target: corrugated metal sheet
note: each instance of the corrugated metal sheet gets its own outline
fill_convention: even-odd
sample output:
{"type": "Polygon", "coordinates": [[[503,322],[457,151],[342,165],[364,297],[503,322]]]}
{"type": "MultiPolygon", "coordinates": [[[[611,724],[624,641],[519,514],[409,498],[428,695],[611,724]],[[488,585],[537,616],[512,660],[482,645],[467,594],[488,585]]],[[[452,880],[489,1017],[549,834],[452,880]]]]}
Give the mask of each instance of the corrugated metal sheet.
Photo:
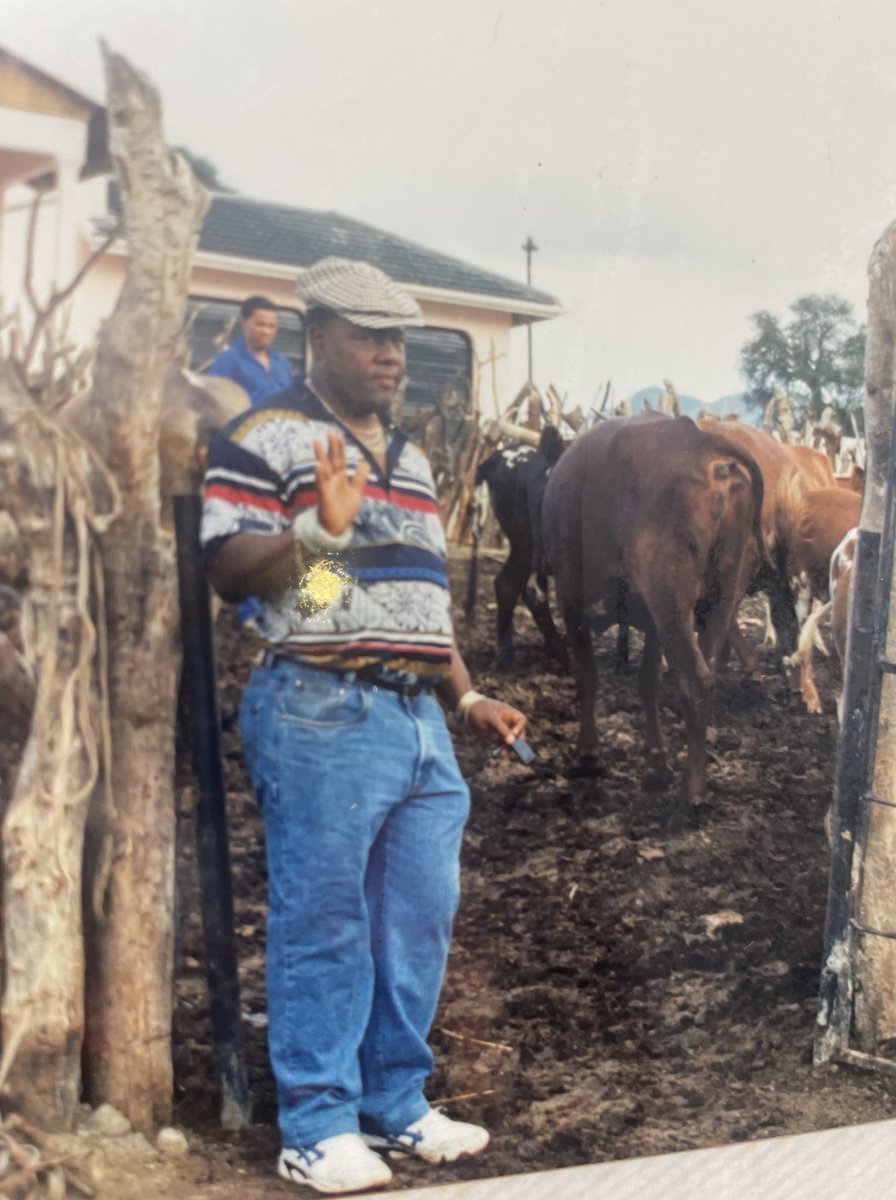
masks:
{"type": "MultiPolygon", "coordinates": [[[[370,1199],[401,1196],[403,1200],[667,1200],[880,1200],[893,1195],[896,1176],[896,1122],[892,1120],[820,1132],[631,1160],[405,1190],[369,1193],[370,1199]]],[[[396,1160],[394,1167],[400,1181],[401,1164],[396,1160]]],[[[483,1173],[487,1168],[487,1153],[481,1161],[483,1173]]]]}

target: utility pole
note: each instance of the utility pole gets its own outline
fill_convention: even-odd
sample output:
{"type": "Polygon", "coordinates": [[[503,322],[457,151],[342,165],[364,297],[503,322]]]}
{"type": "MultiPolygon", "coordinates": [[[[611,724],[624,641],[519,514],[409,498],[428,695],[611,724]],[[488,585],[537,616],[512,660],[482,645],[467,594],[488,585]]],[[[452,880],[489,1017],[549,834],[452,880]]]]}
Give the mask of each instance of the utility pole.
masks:
{"type": "MultiPolygon", "coordinates": [[[[531,286],[531,263],[532,253],[538,249],[530,234],[527,238],[526,243],[521,247],[526,254],[527,264],[527,286],[531,286]]],[[[532,321],[530,320],[527,325],[528,365],[528,379],[531,383],[533,379],[532,350],[532,321]]]]}

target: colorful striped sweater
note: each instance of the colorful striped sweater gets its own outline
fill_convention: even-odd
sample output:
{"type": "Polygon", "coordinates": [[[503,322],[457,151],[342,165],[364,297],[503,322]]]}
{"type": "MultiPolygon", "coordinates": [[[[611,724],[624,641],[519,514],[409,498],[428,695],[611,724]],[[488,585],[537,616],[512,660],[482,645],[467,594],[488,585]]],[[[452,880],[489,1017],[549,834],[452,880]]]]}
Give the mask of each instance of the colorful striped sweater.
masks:
{"type": "Polygon", "coordinates": [[[288,528],[298,511],[317,504],[313,440],[325,441],[334,429],[344,434],[349,472],[364,456],[371,466],[360,511],[353,522],[351,542],[345,551],[318,556],[307,563],[302,577],[275,601],[264,601],[258,630],[270,643],[316,665],[348,670],[381,664],[392,670],[423,675],[442,675],[449,669],[453,639],[446,562],[446,545],[430,467],[422,451],[399,430],[389,427],[385,475],[351,432],[340,424],[302,380],[296,380],[284,391],[237,417],[217,435],[211,446],[205,480],[201,539],[207,559],[236,532],[276,534],[288,528]]]}

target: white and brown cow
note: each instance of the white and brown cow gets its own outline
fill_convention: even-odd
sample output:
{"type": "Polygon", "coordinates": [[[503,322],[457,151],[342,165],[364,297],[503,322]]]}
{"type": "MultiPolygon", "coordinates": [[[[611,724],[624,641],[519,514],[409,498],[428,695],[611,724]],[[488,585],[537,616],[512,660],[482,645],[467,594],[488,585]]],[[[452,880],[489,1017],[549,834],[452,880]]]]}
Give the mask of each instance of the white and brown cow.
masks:
{"type": "Polygon", "coordinates": [[[845,537],[858,523],[861,507],[860,497],[850,490],[836,486],[804,491],[796,480],[782,482],[780,504],[780,519],[786,531],[785,571],[793,594],[801,631],[796,653],[785,659],[785,664],[796,672],[795,680],[808,711],[814,713],[822,711],[814,679],[812,664],[812,643],[824,649],[817,633],[818,619],[813,615],[830,597],[830,573],[833,556],[845,537]],[[806,624],[812,631],[812,641],[807,643],[806,624]]]}
{"type": "MultiPolygon", "coordinates": [[[[826,604],[813,610],[802,627],[797,651],[790,663],[798,669],[801,694],[809,712],[820,713],[822,708],[814,678],[813,650],[819,645],[819,625],[824,618],[830,616],[831,637],[840,663],[841,677],[846,665],[846,646],[851,604],[851,588],[858,534],[858,528],[852,528],[845,535],[831,555],[829,573],[829,599],[826,604]]],[[[842,724],[842,686],[835,699],[838,721],[842,724]]]]}
{"type": "Polygon", "coordinates": [[[782,483],[779,501],[779,520],[783,533],[783,559],[785,574],[793,595],[798,619],[802,625],[817,601],[826,599],[829,592],[829,572],[832,555],[846,534],[858,524],[862,501],[858,494],[848,489],[837,486],[806,490],[796,475],[782,483]]]}

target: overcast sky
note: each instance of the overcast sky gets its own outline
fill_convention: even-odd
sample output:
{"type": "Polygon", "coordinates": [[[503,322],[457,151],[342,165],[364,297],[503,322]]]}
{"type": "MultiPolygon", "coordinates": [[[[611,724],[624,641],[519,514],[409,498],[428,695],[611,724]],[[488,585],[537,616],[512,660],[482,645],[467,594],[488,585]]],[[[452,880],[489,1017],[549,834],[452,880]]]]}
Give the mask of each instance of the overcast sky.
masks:
{"type": "MultiPolygon", "coordinates": [[[[213,160],[224,182],[255,198],[339,211],[515,279],[526,279],[522,242],[534,237],[533,284],[559,297],[567,315],[534,328],[534,376],[587,408],[608,378],[617,397],[671,377],[679,391],[709,401],[743,389],[737,361],[754,312],[762,307],[784,316],[791,301],[809,292],[837,292],[865,319],[866,265],[874,242],[896,213],[896,157],[890,142],[896,105],[896,4],[889,0],[322,0],[0,0],[0,43],[102,101],[103,81],[96,39],[103,36],[155,82],[163,97],[168,139],[213,160]]],[[[525,333],[514,332],[513,384],[525,379],[525,333]]]]}

